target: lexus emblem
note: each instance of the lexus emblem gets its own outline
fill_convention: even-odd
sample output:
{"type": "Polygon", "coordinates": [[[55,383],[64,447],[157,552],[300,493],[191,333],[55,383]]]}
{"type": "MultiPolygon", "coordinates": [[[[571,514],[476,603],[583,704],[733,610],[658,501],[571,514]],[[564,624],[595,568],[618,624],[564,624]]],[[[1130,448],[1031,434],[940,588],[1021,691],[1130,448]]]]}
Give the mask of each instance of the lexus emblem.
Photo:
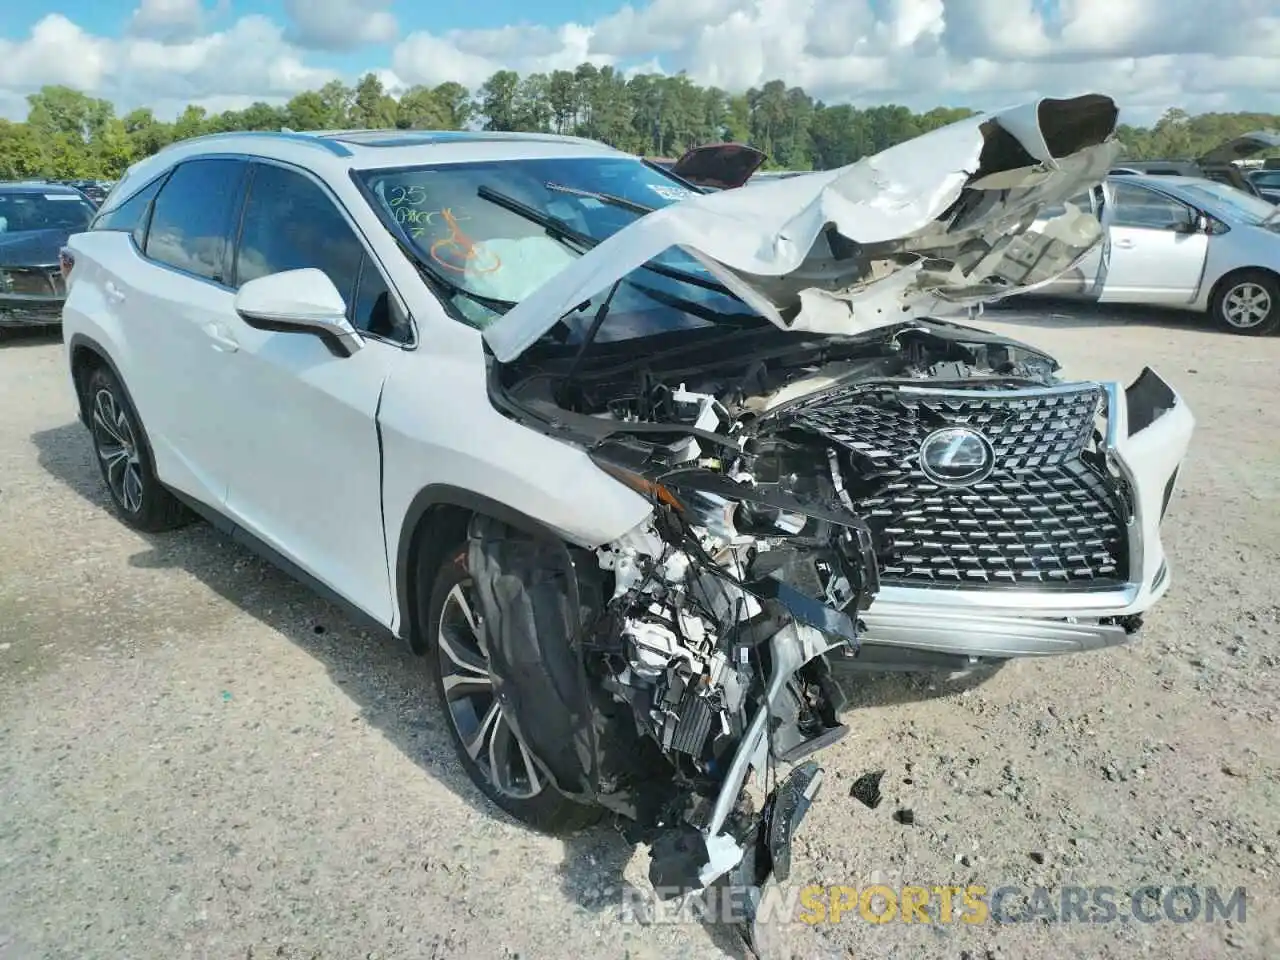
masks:
{"type": "Polygon", "coordinates": [[[979,432],[967,427],[948,427],[931,432],[920,445],[919,462],[922,470],[929,479],[943,486],[962,487],[980,482],[990,475],[995,465],[994,450],[989,440],[979,432]]]}

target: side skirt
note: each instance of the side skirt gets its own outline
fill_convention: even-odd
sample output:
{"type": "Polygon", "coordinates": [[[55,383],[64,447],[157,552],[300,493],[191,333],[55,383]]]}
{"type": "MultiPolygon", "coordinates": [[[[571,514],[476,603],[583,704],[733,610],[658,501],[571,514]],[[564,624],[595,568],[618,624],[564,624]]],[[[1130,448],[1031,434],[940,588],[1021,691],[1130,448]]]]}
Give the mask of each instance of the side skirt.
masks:
{"type": "Polygon", "coordinates": [[[358,626],[364,629],[397,639],[401,639],[387,626],[343,597],[328,586],[287,558],[256,536],[245,530],[218,510],[182,492],[168,488],[173,495],[192,511],[234,542],[249,550],[339,609],[358,626]]]}

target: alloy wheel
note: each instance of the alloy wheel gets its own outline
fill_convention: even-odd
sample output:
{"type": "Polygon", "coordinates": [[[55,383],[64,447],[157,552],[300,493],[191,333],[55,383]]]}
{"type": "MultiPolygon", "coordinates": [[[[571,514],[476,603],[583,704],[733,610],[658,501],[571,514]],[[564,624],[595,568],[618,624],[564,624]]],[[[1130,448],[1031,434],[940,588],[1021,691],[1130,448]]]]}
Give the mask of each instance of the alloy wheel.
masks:
{"type": "Polygon", "coordinates": [[[527,800],[537,796],[547,787],[528,749],[519,739],[505,717],[489,671],[489,662],[484,640],[484,626],[471,594],[471,582],[467,580],[453,586],[443,604],[437,631],[436,648],[447,711],[464,749],[492,786],[500,793],[513,799],[527,800]]]}
{"type": "Polygon", "coordinates": [[[1228,291],[1222,302],[1222,314],[1228,324],[1238,329],[1249,329],[1257,326],[1267,319],[1273,308],[1271,293],[1261,285],[1251,281],[1246,281],[1235,286],[1228,291]]]}
{"type": "Polygon", "coordinates": [[[134,430],[124,409],[109,389],[99,389],[95,395],[92,413],[92,430],[96,452],[102,463],[104,476],[115,499],[130,514],[139,514],[143,505],[143,468],[134,430]]]}

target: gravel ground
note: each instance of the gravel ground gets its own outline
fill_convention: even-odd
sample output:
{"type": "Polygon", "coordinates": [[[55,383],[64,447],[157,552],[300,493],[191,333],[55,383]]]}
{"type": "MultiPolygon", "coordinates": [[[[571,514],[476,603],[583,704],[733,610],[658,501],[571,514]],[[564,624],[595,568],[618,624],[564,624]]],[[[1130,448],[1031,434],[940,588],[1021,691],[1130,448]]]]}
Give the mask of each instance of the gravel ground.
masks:
{"type": "MultiPolygon", "coordinates": [[[[619,901],[646,887],[647,859],[606,827],[563,841],[531,834],[487,806],[456,765],[421,664],[392,640],[361,632],[325,603],[200,525],[155,539],[131,533],[108,514],[83,429],[75,423],[58,343],[27,335],[0,346],[0,958],[386,958],[741,957],[741,948],[722,925],[620,922],[619,901]]],[[[1280,706],[1277,702],[1280,631],[1280,376],[1280,342],[1219,335],[1190,318],[1049,308],[1042,312],[989,312],[982,322],[1055,351],[1072,373],[1132,379],[1147,362],[1172,380],[1194,407],[1200,428],[1165,530],[1176,583],[1136,644],[1107,653],[1012,665],[982,684],[958,687],[916,678],[849,678],[852,735],[823,755],[829,778],[798,841],[792,881],[797,885],[1062,885],[1248,887],[1246,923],[871,924],[856,918],[788,931],[797,956],[995,958],[1280,957],[1280,907],[1270,890],[1280,867],[1280,706]],[[856,778],[881,769],[884,800],[873,810],[850,796],[856,778]]]]}

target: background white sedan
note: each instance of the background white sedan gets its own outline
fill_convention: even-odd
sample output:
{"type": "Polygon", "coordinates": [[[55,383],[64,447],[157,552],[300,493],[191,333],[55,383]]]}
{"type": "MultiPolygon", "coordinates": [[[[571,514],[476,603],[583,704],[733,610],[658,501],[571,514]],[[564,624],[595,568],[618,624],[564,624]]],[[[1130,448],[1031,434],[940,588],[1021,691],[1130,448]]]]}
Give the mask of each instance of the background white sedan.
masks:
{"type": "MultiPolygon", "coordinates": [[[[1217,324],[1234,333],[1257,335],[1273,333],[1280,328],[1280,208],[1227,185],[1200,178],[1164,176],[1127,175],[1110,177],[1105,183],[1066,202],[1099,217],[1104,229],[1104,240],[1065,274],[1037,289],[1037,293],[1109,303],[1133,303],[1209,313],[1217,324]]],[[[1041,222],[1065,213],[1065,205],[1043,210],[1041,222]]]]}

